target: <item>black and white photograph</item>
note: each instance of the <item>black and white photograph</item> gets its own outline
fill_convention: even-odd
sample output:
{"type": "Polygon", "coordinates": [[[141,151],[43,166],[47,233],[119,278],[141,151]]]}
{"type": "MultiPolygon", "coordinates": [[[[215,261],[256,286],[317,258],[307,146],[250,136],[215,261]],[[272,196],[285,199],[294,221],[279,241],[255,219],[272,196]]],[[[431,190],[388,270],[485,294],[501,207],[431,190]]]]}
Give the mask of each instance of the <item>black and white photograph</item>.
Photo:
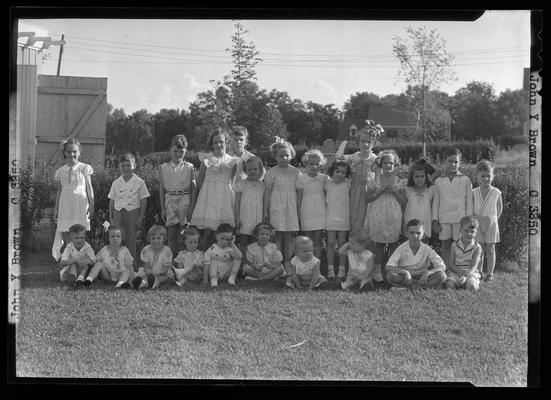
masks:
{"type": "Polygon", "coordinates": [[[540,344],[541,130],[541,76],[534,65],[534,49],[543,47],[535,26],[542,26],[542,12],[527,9],[438,12],[431,10],[309,10],[185,9],[70,9],[10,7],[10,85],[8,311],[10,380],[14,383],[46,378],[48,382],[123,382],[168,380],[185,384],[307,384],[401,386],[539,387],[540,344]]]}

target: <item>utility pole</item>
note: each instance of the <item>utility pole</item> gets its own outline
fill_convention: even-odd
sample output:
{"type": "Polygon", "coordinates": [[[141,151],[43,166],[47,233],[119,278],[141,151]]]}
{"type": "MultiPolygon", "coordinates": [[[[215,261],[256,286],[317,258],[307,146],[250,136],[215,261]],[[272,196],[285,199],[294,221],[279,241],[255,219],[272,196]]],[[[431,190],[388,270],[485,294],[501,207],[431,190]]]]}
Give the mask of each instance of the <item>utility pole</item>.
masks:
{"type": "MultiPolygon", "coordinates": [[[[60,69],[62,57],[63,49],[63,44],[60,45],[60,50],[59,54],[57,70],[57,76],[61,75],[60,74],[60,69]]],[[[63,42],[64,38],[64,34],[63,33],[61,39],[63,42]]]]}

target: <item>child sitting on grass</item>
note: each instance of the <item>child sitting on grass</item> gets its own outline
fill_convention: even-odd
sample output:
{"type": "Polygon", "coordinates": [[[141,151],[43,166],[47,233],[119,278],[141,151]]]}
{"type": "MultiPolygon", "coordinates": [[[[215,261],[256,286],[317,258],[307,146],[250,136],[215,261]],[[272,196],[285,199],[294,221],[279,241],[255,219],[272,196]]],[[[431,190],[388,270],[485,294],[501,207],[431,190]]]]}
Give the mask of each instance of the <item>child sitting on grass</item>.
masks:
{"type": "Polygon", "coordinates": [[[63,267],[60,271],[60,281],[66,281],[68,276],[72,276],[75,281],[75,288],[78,289],[82,287],[85,277],[88,272],[90,266],[95,265],[96,257],[92,248],[89,243],[86,242],[86,227],[80,224],[74,224],[69,229],[70,242],[65,248],[61,256],[60,266],[63,267]]]}
{"type": "Polygon", "coordinates": [[[176,284],[181,287],[185,282],[190,281],[194,282],[202,279],[204,283],[208,283],[208,271],[203,268],[203,253],[198,248],[200,237],[200,233],[198,229],[190,225],[183,233],[183,241],[184,249],[180,251],[174,261],[177,266],[173,268],[176,284]]]}
{"type": "Polygon", "coordinates": [[[147,237],[150,244],[144,247],[140,255],[143,266],[139,268],[136,278],[132,281],[132,285],[136,288],[141,289],[158,289],[160,285],[172,278],[172,252],[169,246],[164,245],[167,239],[167,231],[165,227],[158,225],[154,225],[148,230],[147,237]]]}
{"type": "Polygon", "coordinates": [[[209,272],[211,288],[218,287],[218,280],[227,280],[228,284],[234,286],[236,277],[239,270],[242,258],[242,254],[235,244],[234,230],[232,226],[226,223],[222,223],[218,227],[215,234],[216,242],[210,246],[204,254],[204,267],[209,272]]]}
{"type": "Polygon", "coordinates": [[[282,264],[283,258],[282,254],[277,247],[272,241],[275,236],[275,228],[270,224],[265,222],[261,222],[254,227],[253,234],[256,238],[256,242],[249,244],[246,251],[246,259],[243,266],[243,271],[246,276],[245,279],[260,280],[267,280],[274,279],[284,274],[284,268],[282,264]]]}
{"type": "Polygon", "coordinates": [[[309,237],[303,236],[297,236],[295,240],[295,255],[291,260],[290,264],[291,266],[292,282],[286,284],[291,287],[313,289],[318,287],[327,280],[320,272],[320,260],[313,255],[313,241],[309,237]]]}
{"type": "Polygon", "coordinates": [[[480,273],[482,250],[481,245],[476,242],[477,229],[479,225],[477,218],[473,216],[465,216],[460,221],[460,226],[461,238],[453,242],[450,249],[450,260],[446,283],[449,288],[465,288],[472,291],[478,291],[481,277],[480,273]]]}
{"type": "Polygon", "coordinates": [[[116,288],[121,288],[125,289],[130,287],[129,281],[133,275],[133,264],[134,260],[129,251],[126,247],[122,245],[123,235],[123,229],[115,225],[110,225],[107,231],[109,243],[109,245],[103,247],[98,253],[96,257],[96,263],[83,283],[84,287],[91,289],[94,279],[99,276],[102,280],[116,282],[116,288]]]}
{"type": "Polygon", "coordinates": [[[349,234],[349,242],[343,245],[339,250],[339,254],[347,255],[349,265],[348,274],[344,282],[341,282],[342,289],[346,290],[359,283],[359,289],[362,289],[366,284],[371,282],[371,279],[374,268],[374,254],[368,249],[369,237],[366,231],[361,228],[355,228],[349,234]]]}
{"type": "Polygon", "coordinates": [[[404,289],[410,287],[433,288],[440,288],[446,279],[445,271],[446,267],[441,257],[430,247],[421,241],[424,234],[424,227],[423,222],[417,219],[411,219],[406,225],[408,241],[401,244],[390,257],[386,266],[386,276],[387,280],[392,286],[391,290],[395,290],[404,289]]]}

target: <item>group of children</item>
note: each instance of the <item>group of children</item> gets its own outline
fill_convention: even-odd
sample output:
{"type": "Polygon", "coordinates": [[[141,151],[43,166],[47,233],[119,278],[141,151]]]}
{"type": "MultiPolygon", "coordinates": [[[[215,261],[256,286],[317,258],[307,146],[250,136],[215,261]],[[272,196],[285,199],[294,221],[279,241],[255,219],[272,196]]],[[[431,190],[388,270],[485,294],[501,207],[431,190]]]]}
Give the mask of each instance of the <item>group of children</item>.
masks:
{"type": "Polygon", "coordinates": [[[339,278],[342,289],[385,281],[395,290],[411,287],[463,287],[477,291],[482,275],[482,263],[486,260],[486,280],[492,280],[495,263],[495,243],[499,242],[498,219],[502,210],[501,192],[492,186],[493,168],[485,159],[477,164],[475,173],[479,186],[473,190],[470,179],[459,171],[461,153],[453,147],[445,154],[445,174],[432,182],[435,169],[422,159],[411,166],[407,180],[400,179],[395,172],[399,161],[396,152],[386,150],[375,156],[371,149],[384,130],[372,121],[367,122],[359,137],[360,150],[354,154],[337,156],[330,164],[319,150],[308,150],[301,159],[305,171],[290,165],[296,151],[288,141],[278,138],[269,149],[277,164],[266,172],[262,160],[245,149],[248,133],[244,127],[234,127],[230,133],[221,128],[210,134],[208,143],[213,152],[203,155],[197,177],[191,163],[184,161],[188,143],[184,135],[175,135],[170,144],[171,161],[161,165],[160,205],[165,226],[153,225],[147,233],[148,244],[141,251],[137,262],[136,231],[142,227],[149,193],[144,181],[134,173],[135,159],[129,152],[119,157],[120,177],[113,182],[109,195],[109,243],[96,254],[84,238],[90,227],[89,218],[93,213],[92,167],[78,161],[81,150],[79,142],[71,138],[62,145],[67,163],[56,171],[55,178],[59,182],[55,208],[58,224],[52,255],[61,260],[60,278],[65,281],[68,274],[75,277],[75,287],[90,287],[97,277],[115,282],[118,288],[156,288],[168,281],[180,286],[189,281],[201,281],[215,287],[223,280],[234,286],[239,273],[251,280],[271,280],[282,277],[289,287],[317,288],[328,280],[339,278]],[[327,272],[324,277],[319,268],[323,250],[322,232],[326,231],[327,272]],[[438,235],[442,245],[442,258],[426,243],[433,233],[438,235]],[[408,240],[400,244],[402,235],[408,240]]]}

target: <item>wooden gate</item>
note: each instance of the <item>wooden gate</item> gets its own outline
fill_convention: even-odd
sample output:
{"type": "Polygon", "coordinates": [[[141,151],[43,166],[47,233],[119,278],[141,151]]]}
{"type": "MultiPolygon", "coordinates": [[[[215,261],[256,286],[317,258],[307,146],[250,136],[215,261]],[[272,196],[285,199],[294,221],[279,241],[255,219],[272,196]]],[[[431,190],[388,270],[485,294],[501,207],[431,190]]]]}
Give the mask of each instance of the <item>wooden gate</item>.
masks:
{"type": "Polygon", "coordinates": [[[62,149],[60,145],[62,141],[68,138],[76,138],[82,145],[82,153],[79,161],[103,167],[105,158],[105,146],[107,103],[106,96],[107,78],[73,77],[68,76],[38,75],[38,84],[36,132],[36,160],[44,159],[49,168],[54,171],[63,163],[62,149]]]}

